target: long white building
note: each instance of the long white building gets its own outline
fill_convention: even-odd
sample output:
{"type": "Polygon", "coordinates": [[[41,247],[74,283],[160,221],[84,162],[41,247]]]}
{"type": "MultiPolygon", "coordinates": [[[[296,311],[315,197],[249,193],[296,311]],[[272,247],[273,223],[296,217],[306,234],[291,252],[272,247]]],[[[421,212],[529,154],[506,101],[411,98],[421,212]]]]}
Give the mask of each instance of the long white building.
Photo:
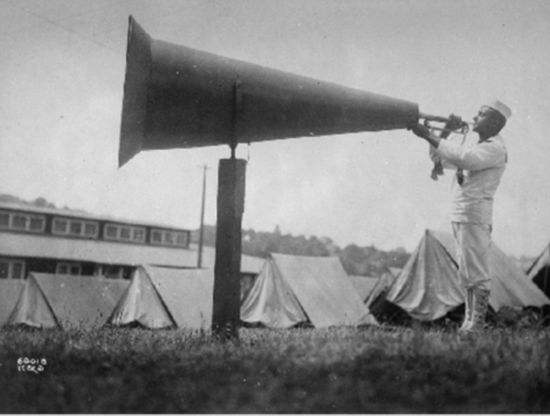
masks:
{"type": "MultiPolygon", "coordinates": [[[[0,279],[23,279],[31,272],[94,276],[103,275],[109,278],[129,278],[136,266],[143,264],[173,267],[183,267],[194,268],[197,264],[197,247],[190,243],[190,230],[164,225],[131,221],[104,216],[95,216],[85,212],[65,209],[35,207],[27,204],[8,202],[1,202],[0,207],[0,279]]],[[[243,276],[251,279],[258,274],[263,263],[263,259],[243,255],[241,269],[243,276]]],[[[203,267],[213,269],[215,254],[213,247],[203,247],[203,267]]]]}

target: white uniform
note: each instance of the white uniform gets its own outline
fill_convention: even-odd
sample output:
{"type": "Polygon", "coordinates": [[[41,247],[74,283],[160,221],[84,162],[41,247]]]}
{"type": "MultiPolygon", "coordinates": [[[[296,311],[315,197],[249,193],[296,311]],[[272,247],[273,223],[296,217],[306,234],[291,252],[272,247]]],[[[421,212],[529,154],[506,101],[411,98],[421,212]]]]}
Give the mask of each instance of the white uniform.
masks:
{"type": "Polygon", "coordinates": [[[480,143],[477,134],[470,134],[465,137],[456,135],[441,141],[434,153],[441,158],[444,167],[463,170],[464,179],[461,185],[454,178],[452,187],[453,191],[453,200],[451,210],[451,219],[458,250],[459,268],[459,274],[468,287],[478,287],[489,291],[490,275],[488,260],[488,251],[491,241],[493,199],[506,166],[507,158],[507,152],[502,138],[498,135],[480,143]]]}

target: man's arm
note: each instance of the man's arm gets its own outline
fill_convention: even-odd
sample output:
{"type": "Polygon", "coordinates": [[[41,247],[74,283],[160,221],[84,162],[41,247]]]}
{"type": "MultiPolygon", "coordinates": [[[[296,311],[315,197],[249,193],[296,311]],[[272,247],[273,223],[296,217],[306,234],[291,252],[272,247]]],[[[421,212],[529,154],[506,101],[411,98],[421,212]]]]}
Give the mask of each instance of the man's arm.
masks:
{"type": "Polygon", "coordinates": [[[411,128],[414,134],[424,139],[429,143],[436,149],[438,148],[440,143],[443,139],[437,136],[431,132],[429,128],[421,124],[417,124],[411,128]]]}
{"type": "Polygon", "coordinates": [[[472,148],[466,149],[462,145],[436,137],[428,128],[420,124],[412,127],[412,131],[418,136],[424,139],[436,149],[435,153],[439,155],[445,160],[458,168],[473,171],[486,169],[497,165],[501,163],[505,160],[505,150],[499,143],[493,142],[484,142],[472,148]]]}
{"type": "Polygon", "coordinates": [[[427,137],[425,137],[426,142],[427,140],[435,149],[439,149],[438,148],[443,139],[442,138],[437,136],[431,132],[430,131],[427,137]]]}
{"type": "Polygon", "coordinates": [[[483,142],[471,148],[466,149],[462,146],[456,143],[448,142],[441,142],[436,151],[439,154],[446,160],[461,169],[473,171],[487,169],[498,165],[504,162],[505,158],[505,149],[499,143],[493,142],[483,142]]]}
{"type": "MultiPolygon", "coordinates": [[[[444,158],[438,153],[437,149],[430,145],[429,148],[429,156],[432,161],[434,164],[438,164],[440,165],[442,169],[451,169],[456,171],[457,167],[444,158]]],[[[444,172],[439,173],[442,175],[443,173],[444,172]]]]}

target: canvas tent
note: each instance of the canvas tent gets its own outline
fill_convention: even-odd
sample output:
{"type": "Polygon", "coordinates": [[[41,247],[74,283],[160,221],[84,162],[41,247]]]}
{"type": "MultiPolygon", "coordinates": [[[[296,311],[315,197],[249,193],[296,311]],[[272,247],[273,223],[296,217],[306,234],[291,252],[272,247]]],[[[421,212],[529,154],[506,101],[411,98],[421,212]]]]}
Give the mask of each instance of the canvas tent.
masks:
{"type": "Polygon", "coordinates": [[[352,283],[360,298],[365,302],[368,298],[373,289],[376,285],[379,279],[375,277],[365,276],[350,275],[349,277],[352,283]]]}
{"type": "Polygon", "coordinates": [[[338,257],[312,257],[272,254],[265,263],[253,287],[241,308],[241,320],[248,323],[260,323],[271,328],[288,328],[298,324],[308,322],[317,327],[324,327],[342,325],[376,324],[376,320],[368,311],[343,268],[338,257]]]}
{"type": "Polygon", "coordinates": [[[109,320],[110,324],[119,326],[137,323],[148,328],[163,328],[174,327],[198,329],[210,327],[213,303],[213,294],[214,272],[209,269],[193,269],[171,268],[151,266],[139,266],[135,271],[129,286],[121,298],[109,320]]]}
{"type": "Polygon", "coordinates": [[[49,328],[59,326],[63,328],[89,328],[102,326],[107,320],[119,298],[128,284],[125,280],[108,279],[95,276],[78,276],[31,273],[27,279],[8,322],[9,325],[24,325],[41,328],[49,328]]]}
{"type": "Polygon", "coordinates": [[[388,270],[379,277],[365,300],[365,304],[372,310],[371,305],[377,304],[381,299],[385,299],[385,295],[395,280],[401,273],[403,269],[394,267],[389,267],[388,270]]]}
{"type": "Polygon", "coordinates": [[[536,260],[533,263],[528,270],[528,276],[547,296],[550,295],[550,244],[546,246],[546,247],[536,260]]]}
{"type": "Polygon", "coordinates": [[[402,268],[392,267],[390,267],[388,268],[391,274],[395,277],[399,276],[402,270],[402,268]]]}
{"type": "Polygon", "coordinates": [[[372,304],[380,297],[385,295],[391,285],[396,278],[392,273],[386,272],[379,277],[365,301],[366,306],[370,309],[372,304]]]}
{"type": "Polygon", "coordinates": [[[6,324],[15,306],[20,293],[23,287],[23,281],[15,279],[2,279],[0,282],[0,327],[6,324]]]}
{"type": "MultiPolygon", "coordinates": [[[[452,236],[448,233],[426,230],[425,234],[401,273],[389,289],[386,299],[404,310],[415,319],[426,321],[438,319],[459,305],[464,303],[465,293],[457,271],[456,253],[452,236]]],[[[489,303],[496,312],[504,306],[520,308],[530,306],[541,307],[550,301],[526,276],[511,259],[507,256],[493,243],[489,252],[489,259],[492,277],[491,284],[491,291],[489,303]]]]}

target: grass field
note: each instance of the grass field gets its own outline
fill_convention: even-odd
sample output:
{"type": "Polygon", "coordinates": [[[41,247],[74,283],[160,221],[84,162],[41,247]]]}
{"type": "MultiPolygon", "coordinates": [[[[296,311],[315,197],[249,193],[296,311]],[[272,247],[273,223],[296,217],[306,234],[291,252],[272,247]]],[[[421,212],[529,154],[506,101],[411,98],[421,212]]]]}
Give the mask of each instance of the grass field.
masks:
{"type": "Polygon", "coordinates": [[[4,330],[0,332],[0,412],[341,412],[550,412],[550,331],[542,329],[492,329],[482,337],[461,336],[454,332],[419,329],[342,328],[334,329],[301,329],[289,330],[241,329],[239,343],[217,343],[206,334],[179,330],[153,331],[137,329],[105,329],[90,332],[49,330],[43,331],[4,330]],[[24,357],[48,360],[44,370],[38,374],[18,371],[17,360],[24,357]]]}

